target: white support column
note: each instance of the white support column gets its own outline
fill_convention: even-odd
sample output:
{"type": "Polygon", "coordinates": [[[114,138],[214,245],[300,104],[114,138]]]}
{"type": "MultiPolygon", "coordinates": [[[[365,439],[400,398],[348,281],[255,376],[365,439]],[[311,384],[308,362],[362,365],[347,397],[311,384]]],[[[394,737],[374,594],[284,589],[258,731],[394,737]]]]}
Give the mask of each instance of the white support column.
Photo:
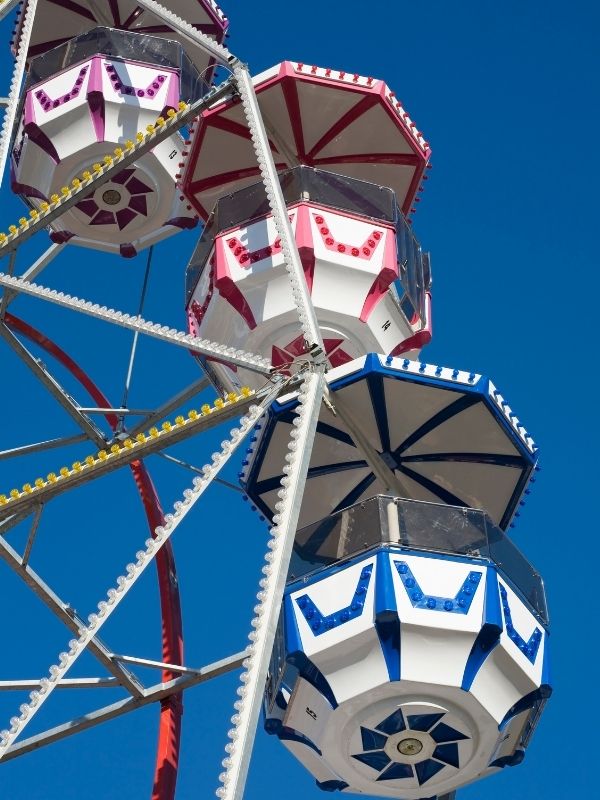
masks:
{"type": "Polygon", "coordinates": [[[279,180],[251,77],[245,65],[239,63],[234,68],[234,76],[241,98],[271,210],[278,236],[281,241],[283,255],[300,321],[301,327],[309,348],[315,356],[324,351],[321,333],[306,282],[299,254],[279,180]]]}
{"type": "Polygon", "coordinates": [[[0,186],[1,186],[9,153],[13,129],[15,124],[21,86],[23,78],[29,45],[37,4],[37,0],[28,0],[22,27],[8,98],[8,103],[5,110],[0,133],[0,186]]]}
{"type": "Polygon", "coordinates": [[[219,776],[223,785],[217,789],[217,796],[225,800],[242,800],[258,722],[267,675],[288,571],[320,408],[325,386],[323,367],[307,374],[300,389],[298,415],[294,420],[281,487],[266,555],[255,614],[251,624],[254,630],[248,635],[251,642],[249,656],[244,662],[245,669],[238,692],[239,698],[234,705],[236,712],[232,718],[233,728],[229,732],[230,743],[226,745],[227,756],[222,763],[226,770],[219,776]]]}

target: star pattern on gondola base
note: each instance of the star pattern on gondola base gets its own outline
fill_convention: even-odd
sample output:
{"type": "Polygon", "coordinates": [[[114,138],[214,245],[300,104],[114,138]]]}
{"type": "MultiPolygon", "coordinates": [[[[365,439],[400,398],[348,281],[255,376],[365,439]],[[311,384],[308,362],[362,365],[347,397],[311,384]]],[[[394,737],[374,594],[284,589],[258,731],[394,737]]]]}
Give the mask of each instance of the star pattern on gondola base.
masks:
{"type": "Polygon", "coordinates": [[[411,714],[404,714],[400,707],[372,728],[360,726],[362,752],[351,754],[352,758],[377,772],[376,782],[411,778],[416,779],[420,787],[446,767],[461,768],[458,742],[472,738],[443,721],[446,712],[411,714]]]}

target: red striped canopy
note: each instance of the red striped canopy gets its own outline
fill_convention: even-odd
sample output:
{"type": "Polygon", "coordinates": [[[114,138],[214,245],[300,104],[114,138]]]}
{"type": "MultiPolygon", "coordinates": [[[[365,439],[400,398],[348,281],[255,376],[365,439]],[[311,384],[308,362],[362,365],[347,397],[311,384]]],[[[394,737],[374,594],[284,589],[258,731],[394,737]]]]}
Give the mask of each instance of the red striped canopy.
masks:
{"type": "MultiPolygon", "coordinates": [[[[409,213],[430,155],[428,144],[393,93],[384,82],[345,72],[308,66],[294,62],[283,62],[255,78],[254,84],[277,168],[281,170],[304,164],[392,188],[404,213],[409,213]]],[[[182,179],[183,192],[201,217],[206,219],[218,199],[261,179],[241,103],[235,99],[217,105],[203,113],[195,128],[182,179]]]]}

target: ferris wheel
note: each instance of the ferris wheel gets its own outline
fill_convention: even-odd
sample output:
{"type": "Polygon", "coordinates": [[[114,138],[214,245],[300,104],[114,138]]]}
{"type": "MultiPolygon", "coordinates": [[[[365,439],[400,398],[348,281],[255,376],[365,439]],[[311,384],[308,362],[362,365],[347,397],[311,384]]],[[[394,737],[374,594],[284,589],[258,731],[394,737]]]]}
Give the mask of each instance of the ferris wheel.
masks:
{"type": "MultiPolygon", "coordinates": [[[[0,701],[25,695],[0,730],[0,761],[8,762],[89,730],[154,705],[160,707],[153,799],[175,798],[185,691],[229,673],[240,678],[216,796],[243,798],[257,728],[261,725],[313,776],[319,789],[384,797],[449,798],[462,786],[521,762],[548,696],[548,618],[542,579],[506,535],[537,470],[538,448],[500,391],[481,374],[425,363],[419,353],[432,337],[431,264],[410,226],[430,160],[429,144],[385,81],[289,60],[255,76],[224,44],[229,21],[212,0],[173,0],[167,8],[152,0],[3,0],[0,17],[15,16],[13,77],[7,93],[0,145],[0,175],[27,212],[0,234],[0,329],[18,413],[35,417],[27,428],[18,425],[0,454],[7,487],[0,492],[0,556],[26,600],[16,603],[14,628],[64,645],[43,678],[2,676],[0,701]],[[229,534],[238,513],[229,506],[236,493],[250,502],[259,534],[248,548],[267,548],[256,575],[257,592],[248,643],[199,667],[186,661],[178,570],[171,538],[180,527],[199,531],[231,559],[247,558],[229,534]],[[174,241],[198,231],[183,283],[173,255],[174,241]],[[210,487],[224,492],[220,525],[203,518],[201,499],[210,487]],[[39,600],[61,624],[46,632],[23,620],[39,600]],[[163,479],[165,467],[196,475],[170,506],[174,480],[163,479]],[[62,414],[35,413],[42,393],[62,414]],[[98,585],[96,606],[88,617],[78,610],[98,585]],[[182,287],[153,289],[156,271],[182,287]],[[161,636],[161,657],[144,656],[161,636]],[[69,699],[75,694],[90,700],[84,709],[69,699]],[[53,703],[52,724],[38,725],[53,703]],[[56,420],[76,428],[67,436],[56,420]],[[217,447],[203,465],[198,455],[217,447]]],[[[204,597],[198,588],[198,608],[186,610],[186,630],[205,626],[203,642],[210,653],[210,606],[228,599],[204,597]]],[[[195,570],[215,571],[208,546],[194,554],[195,570]]],[[[231,623],[225,613],[214,625],[242,625],[252,610],[250,597],[231,623]]]]}

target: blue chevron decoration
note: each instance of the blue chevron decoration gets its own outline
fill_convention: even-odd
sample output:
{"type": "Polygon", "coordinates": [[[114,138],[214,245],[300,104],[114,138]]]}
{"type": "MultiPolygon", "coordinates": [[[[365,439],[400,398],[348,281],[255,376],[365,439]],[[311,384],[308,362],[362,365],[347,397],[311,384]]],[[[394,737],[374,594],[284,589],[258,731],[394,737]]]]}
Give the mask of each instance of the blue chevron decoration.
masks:
{"type": "Polygon", "coordinates": [[[373,565],[371,564],[362,569],[351,603],[338,611],[325,616],[306,593],[296,599],[296,603],[315,636],[318,636],[353,619],[361,616],[364,605],[364,600],[372,575],[373,565]]]}
{"type": "Polygon", "coordinates": [[[508,600],[508,596],[505,588],[500,584],[500,592],[506,632],[508,636],[533,665],[536,660],[542,638],[541,630],[537,626],[527,642],[523,638],[515,629],[512,622],[512,617],[508,600]]]}
{"type": "Polygon", "coordinates": [[[393,561],[409,598],[414,608],[443,611],[453,613],[468,614],[483,573],[479,571],[471,571],[454,598],[449,598],[424,594],[406,562],[402,561],[393,561]]]}

